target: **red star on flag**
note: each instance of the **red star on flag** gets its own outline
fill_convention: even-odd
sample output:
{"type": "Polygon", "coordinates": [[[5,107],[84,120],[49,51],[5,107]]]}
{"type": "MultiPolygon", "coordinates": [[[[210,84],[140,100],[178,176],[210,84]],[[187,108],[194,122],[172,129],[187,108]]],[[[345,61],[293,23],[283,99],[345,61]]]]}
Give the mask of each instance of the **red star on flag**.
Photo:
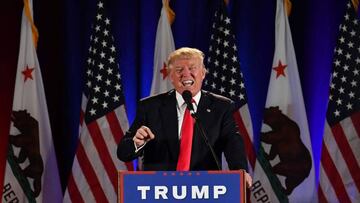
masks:
{"type": "Polygon", "coordinates": [[[160,71],[160,72],[163,76],[163,80],[167,77],[168,73],[166,68],[166,64],[164,63],[163,62],[163,66],[161,70],[160,71]]]}
{"type": "Polygon", "coordinates": [[[285,78],[286,76],[284,71],[287,66],[288,65],[284,65],[280,62],[282,61],[280,59],[277,67],[273,67],[273,71],[274,69],[277,73],[276,78],[277,78],[281,75],[283,75],[285,78]]]}
{"type": "Polygon", "coordinates": [[[28,78],[29,78],[33,80],[32,73],[34,69],[35,68],[29,68],[27,65],[25,69],[25,70],[22,71],[22,73],[24,76],[24,81],[25,83],[28,78]]]}

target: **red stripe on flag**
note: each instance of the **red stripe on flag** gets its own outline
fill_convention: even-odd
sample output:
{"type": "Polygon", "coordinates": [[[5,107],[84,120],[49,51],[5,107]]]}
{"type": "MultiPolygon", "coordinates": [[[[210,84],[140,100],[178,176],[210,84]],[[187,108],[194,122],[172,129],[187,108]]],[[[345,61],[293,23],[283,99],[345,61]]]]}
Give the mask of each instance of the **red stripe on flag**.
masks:
{"type": "Polygon", "coordinates": [[[347,138],[343,130],[341,125],[339,123],[331,127],[331,129],[337,144],[340,150],[349,170],[352,177],[353,178],[357,188],[359,192],[360,190],[360,172],[359,174],[360,168],[356,159],[351,149],[352,149],[347,140],[347,138]]]}
{"type": "Polygon", "coordinates": [[[74,175],[70,174],[68,185],[67,187],[69,196],[71,200],[71,202],[85,203],[85,202],[82,197],[80,191],[78,189],[73,176],[74,175]]]}
{"type": "Polygon", "coordinates": [[[319,203],[328,203],[328,202],[325,196],[321,187],[319,187],[318,190],[318,195],[319,203]]]}
{"type": "Polygon", "coordinates": [[[345,203],[351,202],[351,201],[345,189],[341,176],[338,172],[334,163],[331,158],[326,145],[324,143],[322,149],[322,154],[321,163],[328,178],[340,202],[345,203]]]}
{"type": "Polygon", "coordinates": [[[120,124],[118,119],[114,111],[111,112],[106,115],[106,117],[107,119],[114,138],[117,144],[118,143],[119,143],[121,138],[124,136],[123,131],[120,124]]]}
{"type": "Polygon", "coordinates": [[[359,137],[360,139],[360,112],[355,112],[357,113],[354,113],[351,117],[352,122],[355,129],[357,133],[357,134],[359,137]]]}
{"type": "Polygon", "coordinates": [[[125,164],[128,170],[130,171],[134,171],[134,169],[133,162],[125,162],[125,164]]]}
{"type": "Polygon", "coordinates": [[[103,190],[101,186],[98,178],[85,152],[84,146],[83,146],[81,142],[79,142],[78,149],[76,156],[78,160],[81,170],[82,170],[87,182],[88,182],[89,187],[95,198],[96,202],[108,202],[108,201],[103,190]]]}
{"type": "Polygon", "coordinates": [[[84,111],[81,111],[79,120],[81,121],[79,122],[81,127],[83,125],[84,117],[84,111]]]}
{"type": "Polygon", "coordinates": [[[113,162],[107,146],[103,136],[96,121],[94,121],[87,125],[89,132],[99,156],[107,174],[113,186],[115,192],[116,190],[117,192],[117,170],[114,163],[113,162]]]}
{"type": "Polygon", "coordinates": [[[239,111],[235,111],[233,115],[239,128],[240,133],[244,140],[245,144],[245,148],[249,161],[251,165],[252,169],[254,169],[256,160],[255,151],[253,144],[251,140],[243,122],[242,117],[239,111]]]}
{"type": "MultiPolygon", "coordinates": [[[[106,115],[106,117],[108,121],[110,128],[111,131],[117,144],[119,143],[121,139],[124,135],[122,128],[118,119],[114,111],[112,111],[106,115]]],[[[132,162],[127,162],[125,163],[127,167],[127,168],[129,171],[133,171],[134,170],[132,162]]]]}

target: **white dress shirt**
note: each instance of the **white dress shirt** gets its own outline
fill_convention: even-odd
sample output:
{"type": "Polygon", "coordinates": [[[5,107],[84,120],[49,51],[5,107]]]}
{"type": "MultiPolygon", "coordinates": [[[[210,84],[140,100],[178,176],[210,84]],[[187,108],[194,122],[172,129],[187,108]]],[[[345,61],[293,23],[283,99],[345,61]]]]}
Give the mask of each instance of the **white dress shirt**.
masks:
{"type": "MultiPolygon", "coordinates": [[[[182,95],[176,91],[177,108],[178,126],[178,132],[179,140],[181,137],[181,128],[185,111],[186,107],[186,104],[182,97],[182,95]]],[[[197,107],[201,96],[201,91],[199,91],[193,98],[195,104],[193,104],[194,113],[195,112],[197,111],[197,107]]]]}

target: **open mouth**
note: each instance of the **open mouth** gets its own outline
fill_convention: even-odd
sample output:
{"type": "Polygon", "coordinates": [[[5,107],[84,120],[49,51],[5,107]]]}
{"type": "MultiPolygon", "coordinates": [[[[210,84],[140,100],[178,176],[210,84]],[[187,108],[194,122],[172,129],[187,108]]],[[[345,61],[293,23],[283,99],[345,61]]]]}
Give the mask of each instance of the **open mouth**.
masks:
{"type": "Polygon", "coordinates": [[[186,80],[182,81],[183,86],[188,87],[192,86],[194,83],[194,81],[192,80],[186,80]]]}

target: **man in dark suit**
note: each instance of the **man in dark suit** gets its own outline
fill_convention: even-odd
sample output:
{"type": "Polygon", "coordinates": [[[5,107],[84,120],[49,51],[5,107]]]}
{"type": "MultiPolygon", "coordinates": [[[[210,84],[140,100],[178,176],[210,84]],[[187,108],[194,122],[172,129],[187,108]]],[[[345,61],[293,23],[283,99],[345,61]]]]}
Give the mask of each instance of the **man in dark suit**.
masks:
{"type": "MultiPolygon", "coordinates": [[[[121,140],[118,146],[117,154],[119,159],[123,161],[130,161],[142,156],[143,166],[143,170],[176,170],[179,159],[181,137],[182,135],[181,128],[186,107],[182,94],[185,91],[190,91],[192,97],[194,109],[199,120],[194,123],[200,122],[209,141],[213,149],[215,157],[212,154],[210,148],[205,142],[199,129],[195,127],[193,132],[190,163],[188,167],[189,170],[219,170],[220,165],[216,163],[215,159],[220,160],[223,152],[228,163],[229,169],[233,170],[240,169],[247,169],[247,162],[245,156],[243,141],[238,132],[233,116],[233,104],[230,99],[202,90],[201,90],[203,79],[205,78],[206,70],[203,61],[205,56],[200,50],[191,48],[181,48],[170,54],[167,64],[167,70],[174,89],[168,92],[144,99],[139,102],[135,120],[126,134],[121,140]]],[[[246,173],[245,177],[248,186],[251,186],[251,177],[246,173]]]]}

